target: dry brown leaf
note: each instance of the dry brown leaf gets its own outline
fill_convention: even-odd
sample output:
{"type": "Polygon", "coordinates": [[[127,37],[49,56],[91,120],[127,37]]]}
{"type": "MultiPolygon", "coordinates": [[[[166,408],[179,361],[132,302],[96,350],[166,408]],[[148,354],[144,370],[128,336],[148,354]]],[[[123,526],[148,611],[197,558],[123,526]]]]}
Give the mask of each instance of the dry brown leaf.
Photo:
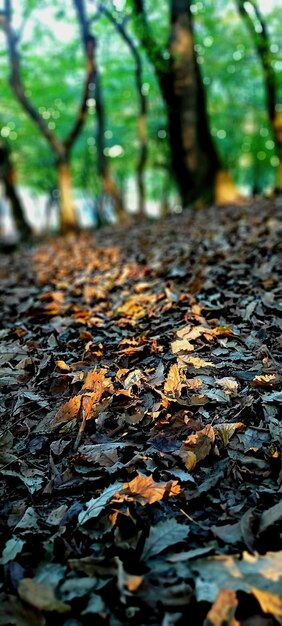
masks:
{"type": "MultiPolygon", "coordinates": [[[[208,456],[212,448],[215,438],[214,428],[210,425],[208,425],[202,429],[194,434],[190,435],[183,443],[180,453],[185,451],[192,452],[196,458],[196,462],[195,464],[204,459],[208,456]]],[[[187,469],[188,469],[187,464],[190,465],[194,463],[194,457],[187,455],[184,462],[187,469]]]]}
{"type": "Polygon", "coordinates": [[[94,417],[95,412],[95,408],[97,405],[101,397],[100,394],[97,398],[97,394],[94,392],[90,393],[81,395],[82,399],[81,403],[83,414],[84,419],[88,420],[94,417]]]}
{"type": "Polygon", "coordinates": [[[95,392],[98,401],[100,400],[103,393],[105,387],[109,387],[111,384],[110,378],[106,378],[105,375],[107,372],[107,370],[103,368],[99,369],[95,369],[87,373],[82,389],[95,392]]]}
{"type": "Polygon", "coordinates": [[[202,394],[194,394],[190,397],[189,404],[194,405],[204,406],[206,404],[210,402],[210,400],[206,395],[202,394]]]}
{"type": "Polygon", "coordinates": [[[238,383],[234,378],[224,377],[216,380],[216,384],[223,388],[224,392],[228,395],[232,394],[236,394],[238,391],[238,383]]]}
{"type": "Polygon", "coordinates": [[[194,469],[197,463],[197,458],[194,452],[190,451],[189,450],[184,461],[186,469],[190,472],[191,471],[194,469]]]}
{"type": "Polygon", "coordinates": [[[236,597],[236,593],[232,590],[228,589],[222,589],[219,593],[206,617],[204,622],[204,626],[239,626],[239,622],[234,617],[238,602],[236,597]]]}
{"type": "Polygon", "coordinates": [[[269,613],[273,615],[280,620],[282,617],[282,597],[264,590],[256,588],[252,588],[252,592],[260,604],[261,608],[264,613],[269,613]]]}
{"type": "Polygon", "coordinates": [[[215,367],[215,364],[209,361],[207,361],[198,357],[197,357],[190,356],[185,358],[185,363],[190,364],[196,369],[204,368],[209,367],[215,367]]]}
{"type": "Polygon", "coordinates": [[[39,610],[51,612],[66,613],[70,611],[71,607],[58,599],[57,599],[51,586],[46,585],[30,578],[23,578],[20,582],[18,588],[18,593],[21,599],[39,610]]]}
{"type": "Polygon", "coordinates": [[[51,423],[52,426],[56,426],[72,420],[77,418],[80,410],[82,397],[81,395],[76,395],[65,403],[65,404],[61,406],[51,423]]]}
{"type": "Polygon", "coordinates": [[[163,499],[164,496],[171,497],[179,494],[181,490],[177,481],[169,481],[166,483],[156,483],[151,475],[147,477],[140,474],[138,474],[132,481],[125,483],[121,489],[114,494],[114,499],[120,502],[127,501],[133,501],[138,502],[143,506],[146,504],[151,504],[163,499]]]}
{"type": "Polygon", "coordinates": [[[64,371],[70,371],[71,369],[71,368],[65,361],[61,360],[57,360],[56,362],[56,366],[60,369],[64,371]]]}
{"type": "Polygon", "coordinates": [[[201,379],[199,378],[192,378],[188,379],[185,379],[185,382],[188,388],[192,390],[197,390],[201,388],[203,383],[201,379]]]}
{"type": "Polygon", "coordinates": [[[186,339],[177,339],[171,343],[171,349],[173,354],[178,354],[181,352],[189,352],[194,350],[195,346],[192,344],[186,339]]]}
{"type": "Polygon", "coordinates": [[[134,320],[138,320],[146,315],[146,310],[142,305],[138,304],[135,299],[131,297],[122,305],[118,307],[117,312],[120,315],[129,317],[134,320]]]}
{"type": "Polygon", "coordinates": [[[169,395],[178,396],[182,395],[181,394],[182,384],[179,370],[177,364],[173,364],[170,368],[164,385],[164,392],[169,395]]]}
{"type": "Polygon", "coordinates": [[[255,376],[253,380],[251,381],[251,385],[252,387],[256,387],[271,388],[273,384],[276,380],[277,378],[276,374],[269,374],[267,375],[261,375],[255,376]]]}
{"type": "Polygon", "coordinates": [[[226,446],[229,442],[231,438],[237,430],[241,431],[244,427],[244,424],[240,422],[236,422],[238,423],[231,423],[219,424],[215,426],[214,427],[215,434],[221,439],[222,443],[226,446]]]}

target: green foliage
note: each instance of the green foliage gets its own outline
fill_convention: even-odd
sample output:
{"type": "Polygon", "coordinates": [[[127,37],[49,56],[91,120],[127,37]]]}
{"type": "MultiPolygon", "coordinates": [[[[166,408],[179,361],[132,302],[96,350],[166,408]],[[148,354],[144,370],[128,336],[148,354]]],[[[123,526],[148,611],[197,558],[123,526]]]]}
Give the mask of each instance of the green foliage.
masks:
{"type": "MultiPolygon", "coordinates": [[[[254,185],[262,189],[273,183],[277,161],[272,137],[267,118],[262,70],[251,39],[232,1],[220,0],[216,3],[208,0],[191,4],[195,20],[196,48],[208,99],[211,129],[223,160],[232,171],[237,181],[250,187],[254,185]]],[[[40,5],[34,0],[23,0],[20,7],[15,3],[14,23],[23,32],[20,47],[22,61],[22,71],[26,92],[52,130],[63,140],[72,126],[82,93],[84,77],[84,61],[78,25],[71,2],[43,0],[40,5]]],[[[93,32],[97,39],[97,56],[106,111],[105,149],[114,174],[120,181],[134,180],[138,155],[137,119],[138,111],[138,100],[135,86],[134,61],[127,46],[120,38],[113,25],[104,16],[93,22],[93,32]]],[[[1,32],[0,37],[1,123],[2,135],[10,140],[21,183],[34,189],[48,191],[57,184],[54,169],[54,157],[45,141],[16,101],[8,83],[9,70],[4,38],[1,32]]],[[[147,192],[152,199],[159,197],[166,184],[169,161],[166,114],[153,69],[144,52],[140,50],[143,62],[143,87],[148,99],[149,110],[148,114],[149,158],[147,168],[147,192]]],[[[96,193],[99,189],[96,168],[96,127],[95,106],[91,97],[87,122],[73,150],[72,164],[75,186],[96,193]]],[[[279,97],[282,104],[282,86],[281,11],[277,5],[268,12],[266,17],[271,41],[274,68],[276,72],[279,97]]],[[[160,9],[153,0],[147,0],[146,5],[152,36],[165,56],[167,48],[169,2],[165,1],[160,9]]],[[[128,16],[127,28],[136,43],[131,0],[115,2],[115,15],[118,20],[128,16]]],[[[105,5],[111,7],[109,0],[105,5]]]]}

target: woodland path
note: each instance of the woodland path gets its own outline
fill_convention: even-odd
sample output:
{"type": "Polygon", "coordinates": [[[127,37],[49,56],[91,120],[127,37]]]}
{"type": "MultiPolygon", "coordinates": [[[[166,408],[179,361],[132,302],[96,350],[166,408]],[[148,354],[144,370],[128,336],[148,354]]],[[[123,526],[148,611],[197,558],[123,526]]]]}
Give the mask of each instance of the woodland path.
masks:
{"type": "Polygon", "coordinates": [[[181,214],[158,223],[104,230],[49,242],[0,258],[2,323],[0,357],[1,408],[0,441],[1,549],[0,626],[77,626],[100,625],[201,626],[268,626],[282,623],[281,387],[281,284],[279,274],[279,249],[282,231],[281,200],[181,214]]]}

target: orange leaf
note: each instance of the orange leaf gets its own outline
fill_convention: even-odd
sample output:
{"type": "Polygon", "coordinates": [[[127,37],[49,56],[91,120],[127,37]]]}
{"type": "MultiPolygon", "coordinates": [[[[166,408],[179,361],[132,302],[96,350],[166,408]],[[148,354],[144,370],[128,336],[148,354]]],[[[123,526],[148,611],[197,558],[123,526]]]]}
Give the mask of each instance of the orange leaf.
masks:
{"type": "Polygon", "coordinates": [[[150,504],[162,500],[166,496],[171,497],[180,493],[180,487],[176,481],[169,481],[166,483],[156,483],[151,475],[147,477],[139,474],[131,481],[124,484],[121,490],[115,493],[114,499],[120,502],[127,501],[133,501],[138,502],[143,506],[146,504],[150,504]]]}
{"type": "MultiPolygon", "coordinates": [[[[182,451],[186,450],[193,453],[196,458],[196,462],[195,464],[204,459],[208,456],[210,452],[215,439],[215,435],[213,427],[210,424],[196,433],[188,437],[188,439],[183,442],[182,451]]],[[[187,469],[187,464],[193,463],[195,459],[190,454],[190,457],[187,456],[184,461],[187,469]]]]}
{"type": "Polygon", "coordinates": [[[75,419],[78,415],[80,409],[82,396],[80,395],[76,395],[68,401],[63,405],[62,405],[53,419],[51,425],[56,426],[75,419]]]}

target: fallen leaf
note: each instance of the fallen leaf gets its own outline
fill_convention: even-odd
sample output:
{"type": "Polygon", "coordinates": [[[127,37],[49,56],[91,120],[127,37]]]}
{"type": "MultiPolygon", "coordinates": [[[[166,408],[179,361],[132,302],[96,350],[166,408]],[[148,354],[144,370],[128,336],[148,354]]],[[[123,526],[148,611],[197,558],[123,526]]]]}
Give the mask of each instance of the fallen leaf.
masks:
{"type": "Polygon", "coordinates": [[[87,372],[82,389],[85,390],[94,392],[96,397],[96,401],[100,401],[105,387],[111,386],[111,378],[106,378],[105,374],[107,373],[107,369],[101,368],[103,369],[95,369],[91,371],[87,372]]]}
{"type": "Polygon", "coordinates": [[[80,410],[82,397],[81,395],[76,395],[65,403],[66,404],[62,405],[56,414],[51,423],[51,427],[56,427],[59,425],[77,418],[80,410]]]}
{"type": "Polygon", "coordinates": [[[230,394],[237,394],[238,390],[238,383],[234,378],[224,377],[216,380],[216,384],[223,388],[224,392],[229,395],[230,394]]]}
{"type": "Polygon", "coordinates": [[[227,446],[231,438],[235,433],[235,432],[240,431],[244,428],[244,424],[241,422],[237,422],[235,423],[230,423],[218,424],[214,426],[215,435],[219,437],[224,446],[227,446]]]}
{"type": "Polygon", "coordinates": [[[282,519],[282,501],[280,500],[277,504],[263,512],[260,519],[259,529],[259,533],[266,531],[269,527],[273,526],[276,522],[280,521],[281,523],[282,519]]]}
{"type": "Polygon", "coordinates": [[[282,612],[282,595],[278,596],[277,594],[271,593],[271,591],[266,591],[253,587],[251,590],[254,596],[255,596],[259,603],[263,612],[267,614],[269,613],[277,618],[281,624],[282,612]]]}
{"type": "Polygon", "coordinates": [[[18,554],[22,552],[23,546],[25,545],[25,541],[22,540],[18,537],[12,537],[12,538],[8,540],[4,549],[2,555],[0,562],[3,565],[5,565],[11,561],[13,561],[18,554]]]}
{"type": "Polygon", "coordinates": [[[99,516],[103,511],[106,505],[107,505],[114,495],[123,484],[117,482],[107,488],[96,498],[91,498],[86,504],[86,509],[79,514],[78,519],[78,523],[82,525],[86,523],[90,520],[99,516]]]}
{"type": "Polygon", "coordinates": [[[164,388],[164,392],[169,395],[175,396],[179,396],[181,395],[182,383],[180,373],[177,364],[173,364],[170,368],[165,381],[164,388]]]}
{"type": "Polygon", "coordinates": [[[277,608],[277,613],[273,614],[279,618],[281,609],[282,556],[282,551],[274,553],[268,553],[262,556],[257,555],[253,556],[248,553],[244,552],[242,559],[235,556],[215,556],[191,561],[190,567],[196,578],[196,596],[198,601],[203,601],[214,602],[221,589],[231,589],[235,591],[241,590],[250,593],[255,589],[261,591],[273,594],[277,608]]]}
{"type": "Polygon", "coordinates": [[[185,456],[184,462],[185,466],[188,471],[188,472],[192,471],[195,467],[197,463],[197,457],[195,453],[189,450],[185,456]]]}
{"type": "Polygon", "coordinates": [[[259,375],[255,376],[251,382],[251,386],[253,387],[270,388],[271,388],[273,384],[277,379],[277,378],[276,374],[270,374],[266,375],[259,375]]]}
{"type": "Polygon", "coordinates": [[[172,497],[179,494],[181,490],[177,481],[169,481],[166,483],[156,483],[151,475],[147,477],[139,474],[131,481],[124,484],[120,490],[115,493],[114,500],[119,502],[128,501],[132,501],[140,503],[142,506],[156,502],[163,499],[165,497],[172,497]]]}
{"type": "Polygon", "coordinates": [[[71,368],[65,361],[61,360],[57,360],[56,362],[56,366],[63,371],[70,371],[71,369],[71,368]]]}
{"type": "Polygon", "coordinates": [[[184,540],[187,536],[189,532],[189,527],[182,524],[177,523],[175,519],[168,519],[167,521],[161,522],[155,526],[151,526],[148,538],[146,539],[143,550],[142,557],[145,560],[152,558],[162,552],[169,547],[174,545],[184,540]]]}
{"type": "Polygon", "coordinates": [[[207,426],[195,433],[191,435],[184,441],[180,450],[180,454],[184,460],[185,465],[188,471],[192,470],[198,462],[206,458],[209,454],[212,448],[215,438],[214,428],[210,425],[207,426]],[[187,453],[185,456],[185,451],[187,453]]]}
{"type": "Polygon", "coordinates": [[[204,626],[240,626],[238,621],[235,618],[235,613],[238,603],[235,592],[229,589],[222,589],[216,598],[212,607],[208,613],[206,618],[204,622],[204,626]]]}
{"type": "Polygon", "coordinates": [[[24,604],[14,595],[7,595],[1,592],[0,597],[0,604],[1,608],[0,613],[0,626],[46,626],[46,617],[36,609],[24,604]]]}
{"type": "Polygon", "coordinates": [[[198,357],[188,356],[190,357],[185,357],[185,363],[186,363],[193,366],[196,369],[198,369],[210,367],[215,367],[215,365],[213,362],[204,360],[199,357],[198,357]]]}
{"type": "Polygon", "coordinates": [[[42,583],[38,582],[34,579],[30,578],[23,578],[20,582],[18,588],[18,594],[23,601],[37,609],[48,612],[68,613],[72,608],[63,602],[56,598],[54,591],[51,587],[42,583]]]}

